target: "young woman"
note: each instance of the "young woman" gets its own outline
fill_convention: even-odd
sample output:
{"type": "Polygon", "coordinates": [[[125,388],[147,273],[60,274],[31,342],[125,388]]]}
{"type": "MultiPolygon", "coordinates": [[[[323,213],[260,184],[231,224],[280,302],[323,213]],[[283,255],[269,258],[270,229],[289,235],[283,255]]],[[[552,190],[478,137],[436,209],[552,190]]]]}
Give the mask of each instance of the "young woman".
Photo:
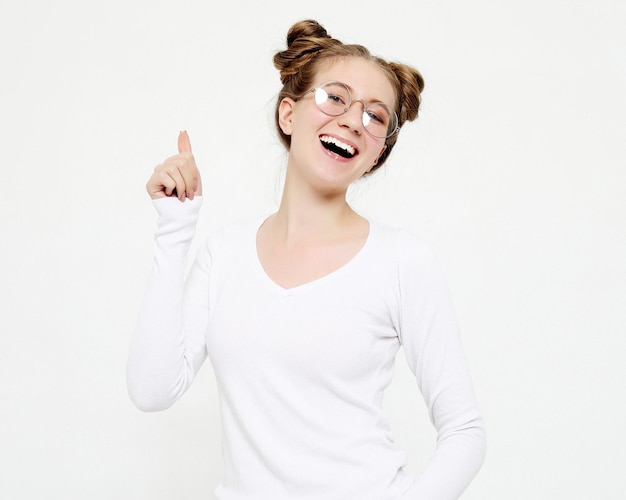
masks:
{"type": "Polygon", "coordinates": [[[345,202],[349,184],[381,166],[391,152],[403,123],[416,119],[424,80],[414,68],[373,57],[363,46],[342,44],[314,21],[296,22],[287,35],[287,49],[274,57],[283,85],[276,106],[276,127],[289,153],[283,196],[275,214],[218,231],[201,249],[185,281],[186,259],[201,202],[202,185],[186,132],[179,134],[179,153],[157,167],[146,186],[160,215],[155,248],[155,263],[129,356],[128,377],[130,397],[141,410],[165,410],[185,392],[208,354],[219,386],[223,428],[224,478],[215,495],[220,500],[433,500],[458,498],[482,464],[485,447],[484,430],[473,392],[446,287],[431,253],[408,233],[364,219],[345,202]],[[394,443],[389,425],[381,409],[383,392],[392,378],[395,355],[402,345],[438,434],[436,452],[418,479],[404,473],[405,455],[394,443]]]}

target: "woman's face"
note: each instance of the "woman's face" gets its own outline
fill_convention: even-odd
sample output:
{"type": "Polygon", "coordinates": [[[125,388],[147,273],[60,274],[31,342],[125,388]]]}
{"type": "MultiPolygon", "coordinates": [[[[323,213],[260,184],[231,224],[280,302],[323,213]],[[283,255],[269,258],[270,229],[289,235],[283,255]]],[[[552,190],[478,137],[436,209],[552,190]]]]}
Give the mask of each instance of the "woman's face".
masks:
{"type": "Polygon", "coordinates": [[[375,63],[361,58],[351,57],[326,62],[321,65],[314,80],[314,88],[331,81],[343,82],[349,88],[353,101],[351,107],[345,114],[338,116],[328,116],[317,107],[313,93],[307,93],[297,101],[287,98],[282,101],[279,108],[280,125],[284,133],[291,136],[291,143],[288,169],[296,170],[311,182],[339,191],[345,191],[352,182],[359,178],[373,167],[385,148],[385,139],[373,137],[365,131],[362,119],[364,103],[383,102],[395,109],[396,98],[394,90],[386,75],[375,63]]]}

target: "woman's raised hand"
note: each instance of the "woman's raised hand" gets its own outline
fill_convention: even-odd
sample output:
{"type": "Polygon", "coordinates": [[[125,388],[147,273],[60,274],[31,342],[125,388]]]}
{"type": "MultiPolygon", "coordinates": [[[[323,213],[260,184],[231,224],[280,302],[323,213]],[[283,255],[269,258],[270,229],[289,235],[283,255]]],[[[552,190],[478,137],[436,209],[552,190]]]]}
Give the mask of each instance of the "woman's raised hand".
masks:
{"type": "Polygon", "coordinates": [[[178,138],[178,148],[179,154],[166,159],[164,162],[156,167],[146,186],[148,193],[152,199],[175,196],[182,202],[187,198],[191,200],[197,195],[202,195],[202,189],[200,173],[195,163],[191,148],[189,137],[186,131],[181,131],[178,138]]]}

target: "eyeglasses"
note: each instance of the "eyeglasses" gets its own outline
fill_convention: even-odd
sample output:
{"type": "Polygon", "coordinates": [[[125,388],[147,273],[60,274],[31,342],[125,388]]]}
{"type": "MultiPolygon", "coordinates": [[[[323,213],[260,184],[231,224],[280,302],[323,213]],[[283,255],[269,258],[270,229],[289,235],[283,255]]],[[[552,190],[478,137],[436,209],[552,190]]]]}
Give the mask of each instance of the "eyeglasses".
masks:
{"type": "Polygon", "coordinates": [[[386,104],[381,102],[377,102],[366,104],[363,99],[353,99],[347,86],[343,83],[335,81],[331,81],[323,84],[304,93],[298,100],[308,93],[314,93],[315,102],[319,110],[329,116],[340,116],[348,112],[351,106],[355,102],[360,101],[364,107],[362,117],[362,122],[365,130],[372,136],[378,138],[387,138],[399,131],[397,114],[391,107],[386,104]]]}

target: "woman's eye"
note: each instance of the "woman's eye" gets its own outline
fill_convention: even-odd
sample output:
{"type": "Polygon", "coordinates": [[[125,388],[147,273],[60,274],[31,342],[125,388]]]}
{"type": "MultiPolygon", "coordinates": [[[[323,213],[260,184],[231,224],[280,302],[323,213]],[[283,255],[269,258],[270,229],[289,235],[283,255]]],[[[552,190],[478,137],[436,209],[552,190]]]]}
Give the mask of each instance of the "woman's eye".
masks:
{"type": "Polygon", "coordinates": [[[328,96],[328,100],[329,100],[334,103],[338,104],[345,105],[345,101],[340,95],[330,94],[328,96]]]}
{"type": "Polygon", "coordinates": [[[374,112],[370,111],[367,111],[368,117],[369,115],[370,120],[380,124],[385,124],[386,122],[386,120],[385,119],[374,112]]]}

